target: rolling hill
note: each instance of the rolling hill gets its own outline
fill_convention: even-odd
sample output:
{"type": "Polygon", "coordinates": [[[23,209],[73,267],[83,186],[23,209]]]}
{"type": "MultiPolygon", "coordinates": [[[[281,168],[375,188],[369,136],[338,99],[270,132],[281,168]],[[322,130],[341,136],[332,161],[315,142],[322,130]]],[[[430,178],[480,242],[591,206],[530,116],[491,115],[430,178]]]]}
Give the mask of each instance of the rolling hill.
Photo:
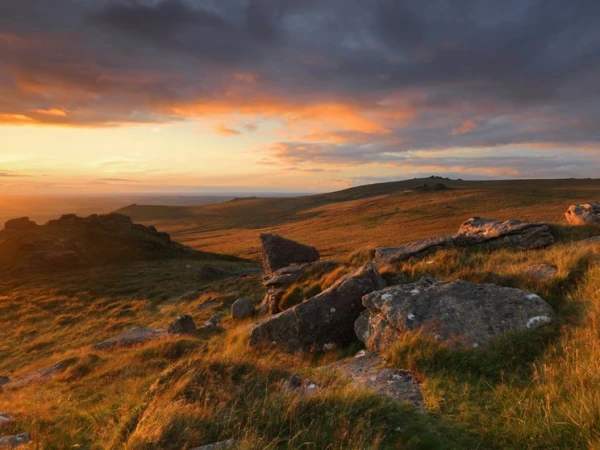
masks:
{"type": "Polygon", "coordinates": [[[569,205],[600,198],[600,180],[592,179],[481,181],[465,181],[431,177],[427,178],[361,186],[326,194],[286,198],[250,198],[209,205],[180,206],[133,205],[117,210],[138,222],[159,227],[170,233],[174,239],[199,250],[228,253],[245,258],[258,259],[260,254],[258,234],[263,231],[277,233],[316,246],[327,257],[343,256],[362,247],[391,246],[430,236],[440,235],[455,231],[467,217],[480,216],[504,220],[513,219],[544,221],[559,227],[565,225],[564,213],[569,205]],[[440,183],[449,188],[439,190],[434,187],[440,183]]]}

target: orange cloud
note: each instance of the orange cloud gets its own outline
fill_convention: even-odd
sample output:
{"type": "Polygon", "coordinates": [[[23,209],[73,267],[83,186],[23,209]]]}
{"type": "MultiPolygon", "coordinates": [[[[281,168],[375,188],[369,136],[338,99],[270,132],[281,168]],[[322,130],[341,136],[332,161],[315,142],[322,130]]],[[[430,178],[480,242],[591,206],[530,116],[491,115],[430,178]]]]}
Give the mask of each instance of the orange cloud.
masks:
{"type": "Polygon", "coordinates": [[[35,122],[35,120],[25,115],[20,114],[0,113],[0,124],[30,124],[35,122]]]}
{"type": "Polygon", "coordinates": [[[477,123],[472,120],[467,120],[462,124],[458,127],[454,128],[452,131],[452,135],[456,136],[457,135],[461,135],[466,134],[474,130],[478,127],[477,123]]]}
{"type": "Polygon", "coordinates": [[[49,115],[54,116],[66,117],[67,115],[66,111],[56,108],[51,108],[49,109],[37,109],[33,112],[40,114],[45,114],[49,115]]]}
{"type": "Polygon", "coordinates": [[[223,135],[224,136],[233,136],[241,134],[242,133],[238,130],[228,127],[224,125],[220,124],[215,127],[215,131],[219,134],[223,135]]]}

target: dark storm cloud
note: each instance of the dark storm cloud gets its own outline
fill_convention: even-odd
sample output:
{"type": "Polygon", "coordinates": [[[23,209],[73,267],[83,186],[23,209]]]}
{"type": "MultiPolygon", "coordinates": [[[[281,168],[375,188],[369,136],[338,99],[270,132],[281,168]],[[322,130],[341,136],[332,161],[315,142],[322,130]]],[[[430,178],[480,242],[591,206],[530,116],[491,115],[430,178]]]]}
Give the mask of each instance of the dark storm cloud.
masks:
{"type": "Polygon", "coordinates": [[[289,0],[78,0],[5,0],[0,3],[0,117],[2,122],[29,122],[92,126],[147,122],[165,122],[218,112],[289,117],[324,117],[317,105],[342,104],[360,118],[381,124],[381,131],[363,135],[364,129],[327,130],[330,134],[345,135],[342,143],[334,145],[316,138],[279,144],[276,154],[289,160],[389,161],[391,153],[411,150],[552,143],[558,145],[597,145],[600,140],[600,97],[596,87],[600,74],[600,3],[593,1],[521,0],[508,1],[474,0],[433,1],[289,0]]]}

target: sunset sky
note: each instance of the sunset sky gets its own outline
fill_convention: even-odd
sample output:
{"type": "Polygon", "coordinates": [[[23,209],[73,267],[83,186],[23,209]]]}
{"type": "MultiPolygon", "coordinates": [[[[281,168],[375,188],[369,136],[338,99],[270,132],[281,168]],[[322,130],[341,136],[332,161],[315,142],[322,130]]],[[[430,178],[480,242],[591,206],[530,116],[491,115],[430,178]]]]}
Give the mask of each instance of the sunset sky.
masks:
{"type": "Polygon", "coordinates": [[[0,188],[6,193],[123,192],[327,191],[372,182],[436,175],[469,179],[597,177],[600,171],[600,2],[551,0],[483,1],[241,0],[0,0],[0,188]]]}

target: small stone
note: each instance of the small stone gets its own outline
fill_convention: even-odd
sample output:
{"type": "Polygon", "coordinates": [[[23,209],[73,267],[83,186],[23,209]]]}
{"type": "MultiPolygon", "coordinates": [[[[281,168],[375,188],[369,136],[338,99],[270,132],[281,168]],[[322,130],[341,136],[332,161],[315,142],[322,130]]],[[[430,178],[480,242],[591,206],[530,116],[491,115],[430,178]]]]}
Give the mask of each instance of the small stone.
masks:
{"type": "Polygon", "coordinates": [[[228,439],[230,440],[222,441],[218,442],[193,448],[189,450],[223,450],[230,449],[234,447],[236,442],[234,439],[228,439]]]}
{"type": "Polygon", "coordinates": [[[323,350],[326,351],[330,351],[334,350],[338,348],[337,344],[330,342],[331,343],[327,343],[323,346],[323,350]]]}
{"type": "Polygon", "coordinates": [[[8,413],[0,412],[0,427],[14,421],[14,418],[10,415],[8,413]]]}
{"type": "Polygon", "coordinates": [[[168,329],[168,334],[194,334],[197,329],[193,319],[190,315],[180,315],[172,322],[168,329]]]}
{"type": "Polygon", "coordinates": [[[30,442],[30,436],[27,432],[22,434],[4,437],[0,437],[0,449],[5,447],[12,448],[17,447],[23,444],[30,442]]]}
{"type": "Polygon", "coordinates": [[[255,314],[255,309],[252,303],[249,299],[241,298],[233,302],[231,309],[231,314],[234,319],[243,319],[251,317],[255,314]]]}
{"type": "Polygon", "coordinates": [[[8,384],[10,382],[10,378],[7,376],[0,376],[0,386],[5,385],[3,384],[8,384]]]}

